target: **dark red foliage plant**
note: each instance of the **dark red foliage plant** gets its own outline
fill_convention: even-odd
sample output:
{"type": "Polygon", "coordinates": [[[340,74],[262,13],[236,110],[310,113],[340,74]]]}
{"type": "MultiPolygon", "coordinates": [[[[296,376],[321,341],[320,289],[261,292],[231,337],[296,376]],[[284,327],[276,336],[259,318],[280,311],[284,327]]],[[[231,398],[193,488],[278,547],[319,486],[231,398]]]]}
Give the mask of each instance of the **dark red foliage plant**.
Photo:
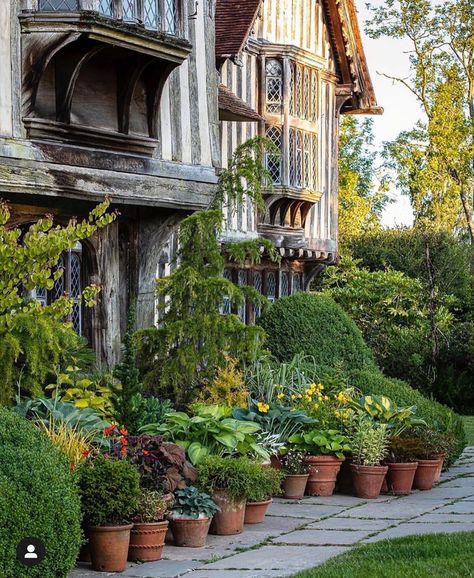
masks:
{"type": "Polygon", "coordinates": [[[129,436],[126,430],[116,428],[108,433],[111,439],[110,455],[118,459],[126,459],[139,471],[141,487],[149,489],[160,490],[166,493],[173,492],[177,489],[184,488],[189,483],[193,483],[197,477],[197,473],[195,469],[186,459],[185,449],[178,445],[163,441],[162,436],[143,435],[129,436]]]}

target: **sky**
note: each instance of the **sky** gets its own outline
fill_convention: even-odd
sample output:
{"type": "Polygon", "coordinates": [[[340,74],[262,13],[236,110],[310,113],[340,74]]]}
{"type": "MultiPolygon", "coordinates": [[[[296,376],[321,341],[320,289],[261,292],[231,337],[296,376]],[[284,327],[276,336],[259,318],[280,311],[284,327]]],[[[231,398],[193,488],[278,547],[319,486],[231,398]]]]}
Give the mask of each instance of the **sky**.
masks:
{"type": "MultiPolygon", "coordinates": [[[[384,114],[380,116],[373,116],[374,122],[375,145],[381,149],[383,142],[395,139],[401,131],[412,128],[415,123],[422,115],[418,102],[408,89],[399,83],[395,83],[380,74],[385,73],[393,76],[406,77],[410,68],[407,53],[409,46],[408,42],[383,38],[374,41],[366,36],[364,29],[365,21],[371,16],[365,5],[365,0],[356,0],[366,56],[378,103],[384,110],[384,114]]],[[[410,225],[414,219],[408,198],[395,190],[391,190],[390,195],[395,201],[387,206],[382,217],[382,224],[387,227],[398,225],[410,225]]],[[[380,5],[380,1],[373,0],[371,4],[380,5]]]]}

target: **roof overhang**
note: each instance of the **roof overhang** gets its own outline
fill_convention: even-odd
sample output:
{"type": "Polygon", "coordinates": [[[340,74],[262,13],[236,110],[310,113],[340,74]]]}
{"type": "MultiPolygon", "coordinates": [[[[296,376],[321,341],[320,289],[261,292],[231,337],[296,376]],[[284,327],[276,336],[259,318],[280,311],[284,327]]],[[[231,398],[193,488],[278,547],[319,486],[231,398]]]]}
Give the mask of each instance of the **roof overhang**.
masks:
{"type": "Polygon", "coordinates": [[[222,84],[220,84],[218,93],[219,115],[219,120],[224,121],[253,122],[263,121],[264,119],[251,107],[228,88],[222,84]]]}

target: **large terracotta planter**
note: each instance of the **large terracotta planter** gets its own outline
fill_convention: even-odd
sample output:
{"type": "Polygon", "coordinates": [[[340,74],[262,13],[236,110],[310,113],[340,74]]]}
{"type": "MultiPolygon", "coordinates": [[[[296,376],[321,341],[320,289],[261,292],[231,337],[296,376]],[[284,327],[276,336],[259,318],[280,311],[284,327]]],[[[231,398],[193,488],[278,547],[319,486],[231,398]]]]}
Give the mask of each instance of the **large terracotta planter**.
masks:
{"type": "Polygon", "coordinates": [[[130,524],[128,525],[116,526],[88,527],[89,541],[92,569],[96,571],[109,572],[121,572],[125,570],[128,554],[130,538],[130,531],[134,525],[130,524]]]}
{"type": "Polygon", "coordinates": [[[306,456],[304,460],[308,467],[309,476],[306,487],[306,494],[312,496],[331,496],[334,491],[337,475],[340,469],[343,460],[333,456],[322,456],[306,456]]]}
{"type": "Polygon", "coordinates": [[[128,560],[145,562],[152,561],[156,561],[161,559],[166,534],[168,527],[168,520],[155,523],[135,523],[131,531],[128,560]]]}
{"type": "Polygon", "coordinates": [[[380,494],[383,482],[389,466],[366,466],[355,464],[351,464],[351,468],[353,479],[355,494],[358,497],[366,499],[376,499],[380,494]]]}
{"type": "Polygon", "coordinates": [[[394,463],[388,463],[388,471],[386,475],[386,479],[389,491],[396,495],[406,495],[410,494],[418,464],[418,462],[394,463]]]}
{"type": "Polygon", "coordinates": [[[247,502],[245,509],[244,524],[256,524],[263,523],[265,518],[266,513],[269,507],[272,502],[272,499],[264,501],[256,502],[247,502]]]}
{"type": "Polygon", "coordinates": [[[438,482],[441,476],[445,458],[446,458],[446,453],[440,453],[434,455],[433,458],[438,460],[439,461],[439,465],[436,474],[435,479],[435,483],[438,482]]]}
{"type": "Polygon", "coordinates": [[[284,479],[282,483],[283,493],[284,491],[283,497],[287,499],[293,499],[297,500],[302,499],[304,495],[309,474],[302,474],[300,475],[287,475],[284,479]]]}
{"type": "Polygon", "coordinates": [[[241,501],[235,500],[228,496],[226,492],[222,490],[218,490],[213,494],[213,499],[220,509],[213,517],[210,528],[210,533],[217,535],[232,535],[241,533],[243,529],[245,513],[245,500],[241,501]]]}
{"type": "Polygon", "coordinates": [[[417,469],[414,478],[413,489],[424,490],[422,491],[432,490],[435,480],[439,467],[439,460],[435,459],[430,460],[419,460],[417,469]]]}
{"type": "Polygon", "coordinates": [[[337,476],[336,487],[338,492],[342,494],[350,495],[354,495],[354,489],[352,477],[352,473],[350,467],[353,462],[353,457],[347,457],[342,463],[339,471],[337,476]]]}
{"type": "Polygon", "coordinates": [[[191,519],[193,518],[179,518],[170,520],[170,526],[174,539],[174,545],[181,547],[199,548],[206,546],[206,540],[209,530],[211,519],[207,518],[191,519]]]}

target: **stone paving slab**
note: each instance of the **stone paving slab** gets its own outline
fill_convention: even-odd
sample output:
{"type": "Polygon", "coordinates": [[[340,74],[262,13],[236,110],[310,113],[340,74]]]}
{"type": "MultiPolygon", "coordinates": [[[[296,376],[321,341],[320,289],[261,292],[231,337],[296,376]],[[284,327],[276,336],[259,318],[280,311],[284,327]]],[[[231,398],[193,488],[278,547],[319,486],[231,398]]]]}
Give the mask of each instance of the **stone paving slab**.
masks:
{"type": "Polygon", "coordinates": [[[420,535],[444,533],[453,533],[465,531],[474,531],[474,524],[458,523],[415,523],[411,524],[402,524],[398,526],[382,532],[363,541],[365,543],[370,543],[380,541],[386,539],[396,538],[413,535],[420,535]]]}
{"type": "Polygon", "coordinates": [[[284,570],[254,570],[256,569],[245,570],[241,569],[237,570],[211,570],[207,568],[204,570],[198,570],[186,575],[186,578],[283,578],[286,576],[290,576],[294,573],[290,570],[290,574],[286,574],[284,570]]]}
{"type": "MultiPolygon", "coordinates": [[[[309,524],[306,528],[309,529],[334,530],[349,531],[368,530],[372,533],[376,531],[380,531],[385,529],[394,524],[394,520],[387,520],[361,519],[346,517],[345,518],[339,517],[334,517],[309,524]]],[[[399,523],[398,519],[395,523],[399,523]]]]}
{"type": "Polygon", "coordinates": [[[474,514],[474,502],[472,501],[463,500],[453,504],[444,506],[437,510],[438,513],[444,513],[465,514],[474,514]]]}
{"type": "Polygon", "coordinates": [[[432,513],[426,514],[422,516],[407,521],[407,523],[468,523],[474,523],[474,514],[456,514],[438,513],[438,510],[436,510],[432,513]]]}
{"type": "Polygon", "coordinates": [[[267,515],[272,516],[284,516],[302,519],[316,520],[335,515],[340,513],[347,509],[347,507],[341,506],[319,505],[311,505],[303,501],[303,502],[292,503],[290,504],[278,502],[272,504],[269,509],[267,515]]]}
{"type": "Polygon", "coordinates": [[[406,504],[401,497],[391,503],[370,503],[345,511],[337,516],[342,517],[369,518],[372,519],[407,519],[427,513],[437,507],[438,503],[428,501],[421,503],[415,502],[406,504]]]}
{"type": "Polygon", "coordinates": [[[177,578],[186,575],[191,571],[202,566],[202,562],[194,561],[177,561],[162,560],[158,561],[139,565],[134,565],[121,574],[114,576],[122,576],[130,578],[177,578]]]}
{"type": "Polygon", "coordinates": [[[426,500],[433,501],[441,501],[445,500],[452,501],[459,498],[466,498],[474,496],[474,486],[446,487],[443,486],[434,488],[430,491],[421,491],[413,493],[410,495],[405,497],[403,501],[405,504],[414,503],[419,503],[426,500]]]}
{"type": "Polygon", "coordinates": [[[211,564],[206,565],[206,569],[212,569],[235,570],[240,569],[277,570],[285,568],[287,572],[291,571],[293,574],[301,570],[312,568],[324,562],[330,558],[347,550],[348,548],[337,546],[322,547],[316,546],[286,546],[268,545],[256,550],[252,550],[238,554],[227,559],[221,560],[211,564]]]}
{"type": "Polygon", "coordinates": [[[273,540],[272,543],[297,544],[325,546],[328,545],[353,545],[372,534],[374,531],[367,531],[322,530],[306,530],[296,531],[286,535],[281,536],[273,540]]]}

